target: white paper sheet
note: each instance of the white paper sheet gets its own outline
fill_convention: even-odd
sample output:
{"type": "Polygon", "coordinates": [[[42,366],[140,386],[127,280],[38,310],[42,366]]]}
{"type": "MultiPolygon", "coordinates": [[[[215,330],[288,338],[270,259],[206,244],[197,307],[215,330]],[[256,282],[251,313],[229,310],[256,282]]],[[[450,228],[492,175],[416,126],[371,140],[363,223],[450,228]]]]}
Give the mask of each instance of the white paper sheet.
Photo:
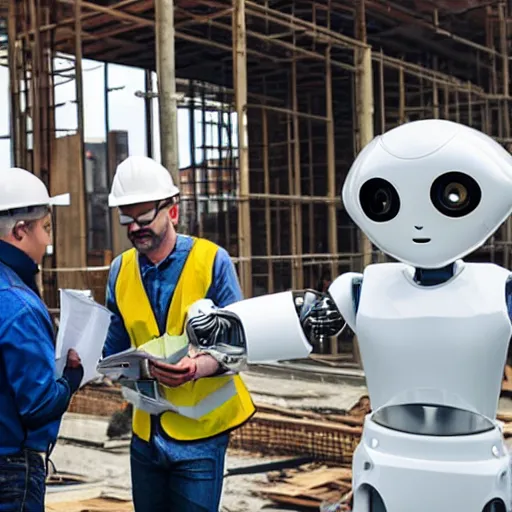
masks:
{"type": "MultiPolygon", "coordinates": [[[[157,338],[138,348],[131,348],[117,354],[115,354],[104,359],[99,363],[97,368],[99,372],[113,380],[123,377],[136,380],[141,378],[140,371],[140,363],[146,360],[150,360],[165,362],[169,364],[176,364],[187,355],[189,348],[187,344],[167,355],[168,357],[158,356],[145,351],[144,347],[150,347],[152,343],[157,341],[157,338]]],[[[173,337],[177,339],[183,337],[173,337]]]]}
{"type": "Polygon", "coordinates": [[[81,386],[101,376],[97,371],[96,367],[101,357],[104,344],[110,323],[111,315],[109,310],[94,301],[82,290],[61,289],[60,294],[60,317],[59,328],[56,343],[56,369],[58,377],[62,376],[66,363],[67,354],[70,349],[75,349],[81,359],[84,370],[84,376],[81,386]]]}

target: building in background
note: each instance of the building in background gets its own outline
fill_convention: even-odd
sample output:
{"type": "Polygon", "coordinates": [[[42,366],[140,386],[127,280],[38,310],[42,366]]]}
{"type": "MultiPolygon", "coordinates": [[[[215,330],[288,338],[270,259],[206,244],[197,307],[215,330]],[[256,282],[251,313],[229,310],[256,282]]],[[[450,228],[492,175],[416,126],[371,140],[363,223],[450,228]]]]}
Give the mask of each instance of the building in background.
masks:
{"type": "Polygon", "coordinates": [[[111,221],[111,213],[108,207],[109,181],[107,166],[108,159],[107,150],[107,143],[103,140],[94,140],[90,139],[85,141],[84,145],[85,153],[85,188],[86,204],[87,226],[87,249],[88,253],[95,253],[107,250],[112,250],[111,221]]]}

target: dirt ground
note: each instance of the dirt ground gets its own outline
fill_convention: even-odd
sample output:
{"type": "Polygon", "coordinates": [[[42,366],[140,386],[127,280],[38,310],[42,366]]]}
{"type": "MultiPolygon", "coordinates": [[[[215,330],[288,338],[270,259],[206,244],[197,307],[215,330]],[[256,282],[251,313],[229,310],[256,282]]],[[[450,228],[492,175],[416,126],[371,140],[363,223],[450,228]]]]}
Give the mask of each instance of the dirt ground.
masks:
{"type": "MultiPolygon", "coordinates": [[[[128,452],[115,454],[62,442],[55,449],[52,459],[58,471],[66,471],[75,472],[102,480],[102,487],[107,491],[122,491],[129,492],[131,488],[128,452]]],[[[260,487],[268,483],[265,474],[230,476],[225,479],[222,501],[221,512],[254,512],[262,510],[269,512],[279,510],[273,507],[271,503],[252,494],[260,487]]],[[[256,464],[271,460],[270,458],[254,457],[230,451],[227,457],[226,466],[231,468],[256,464]]]]}
{"type": "MultiPolygon", "coordinates": [[[[60,433],[61,437],[51,459],[59,472],[68,472],[77,473],[102,481],[102,487],[108,488],[129,494],[131,487],[128,449],[124,448],[117,453],[113,453],[95,448],[84,446],[85,442],[106,440],[106,421],[96,418],[85,418],[71,414],[66,414],[60,433]]],[[[255,401],[269,403],[285,407],[327,407],[335,409],[349,409],[366,391],[366,387],[342,383],[334,384],[273,377],[248,372],[243,375],[245,381],[252,394],[255,401]]],[[[268,512],[282,511],[257,495],[257,489],[267,484],[266,473],[259,474],[228,476],[225,480],[221,512],[254,512],[262,510],[268,512]]],[[[229,450],[226,462],[226,469],[264,463],[275,459],[229,450]]],[[[512,412],[512,400],[500,399],[500,410],[512,412]]]]}

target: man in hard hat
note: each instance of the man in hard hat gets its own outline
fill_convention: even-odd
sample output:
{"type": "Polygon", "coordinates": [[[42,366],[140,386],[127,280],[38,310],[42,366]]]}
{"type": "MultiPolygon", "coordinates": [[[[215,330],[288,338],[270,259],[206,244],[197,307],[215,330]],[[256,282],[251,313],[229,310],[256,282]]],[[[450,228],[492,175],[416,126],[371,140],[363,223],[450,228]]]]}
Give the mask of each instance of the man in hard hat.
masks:
{"type": "Polygon", "coordinates": [[[44,184],[39,178],[23,169],[14,168],[0,171],[0,512],[23,511],[44,512],[46,460],[56,442],[61,419],[69,404],[72,394],[78,389],[83,377],[83,370],[77,353],[70,350],[62,378],[56,378],[54,332],[50,315],[41,298],[35,279],[47,247],[51,242],[52,225],[51,206],[69,204],[69,195],[50,197],[44,184]]]}
{"type": "MultiPolygon", "coordinates": [[[[179,212],[179,192],[167,169],[148,157],[129,157],[117,167],[108,204],[119,209],[119,222],[127,228],[128,236],[134,247],[116,258],[111,265],[107,293],[107,305],[113,315],[103,354],[108,356],[141,344],[164,334],[182,335],[188,307],[199,299],[208,298],[221,307],[242,299],[236,272],[227,252],[208,240],[176,234],[179,212]]],[[[150,368],[151,376],[157,379],[167,400],[187,413],[166,412],[157,417],[134,408],[131,462],[133,497],[136,512],[217,512],[222,490],[224,462],[230,431],[238,427],[252,416],[255,410],[249,393],[238,375],[226,374],[218,362],[211,355],[190,353],[177,364],[151,363],[150,368]]]]}

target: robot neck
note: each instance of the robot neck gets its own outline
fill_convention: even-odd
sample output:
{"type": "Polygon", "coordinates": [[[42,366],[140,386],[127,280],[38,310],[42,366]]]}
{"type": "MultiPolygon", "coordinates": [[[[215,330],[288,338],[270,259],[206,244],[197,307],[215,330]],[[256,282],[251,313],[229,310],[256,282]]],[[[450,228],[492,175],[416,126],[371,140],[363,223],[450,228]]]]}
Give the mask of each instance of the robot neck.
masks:
{"type": "Polygon", "coordinates": [[[432,286],[444,283],[453,277],[455,269],[455,265],[456,264],[452,263],[444,267],[437,269],[426,269],[416,268],[414,278],[415,282],[423,286],[432,286]]]}

